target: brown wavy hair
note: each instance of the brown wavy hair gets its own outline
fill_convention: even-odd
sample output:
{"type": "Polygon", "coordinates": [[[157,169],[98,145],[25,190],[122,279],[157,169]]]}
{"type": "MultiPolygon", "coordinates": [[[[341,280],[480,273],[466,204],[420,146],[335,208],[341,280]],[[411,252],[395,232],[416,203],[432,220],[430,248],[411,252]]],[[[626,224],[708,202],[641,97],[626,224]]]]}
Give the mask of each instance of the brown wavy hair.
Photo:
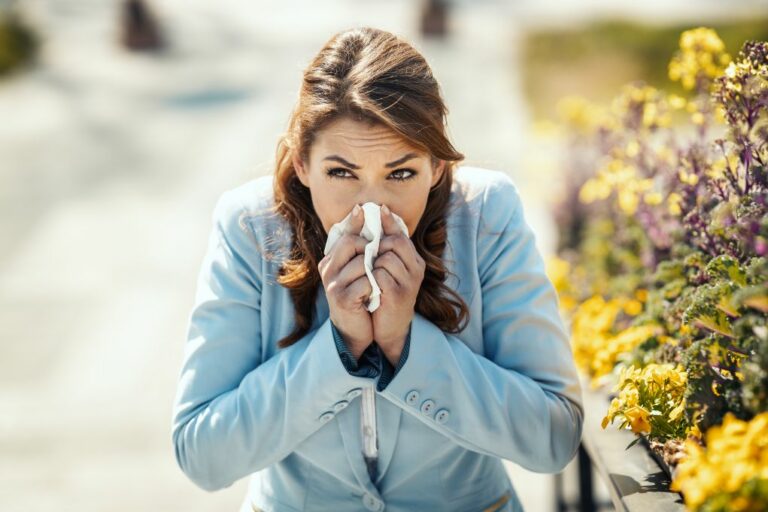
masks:
{"type": "Polygon", "coordinates": [[[277,343],[279,348],[288,347],[308,333],[313,322],[315,301],[322,282],[317,266],[322,257],[327,236],[313,207],[309,190],[298,179],[292,161],[295,151],[304,163],[309,161],[309,150],[317,132],[330,122],[344,116],[360,121],[383,124],[402,136],[413,146],[430,154],[433,166],[445,160],[445,169],[439,181],[430,190],[425,211],[410,239],[426,264],[425,275],[416,302],[416,310],[446,332],[457,333],[465,327],[469,319],[469,308],[460,296],[443,283],[448,272],[442,258],[447,239],[446,222],[455,167],[465,157],[455,149],[446,135],[446,107],[441,97],[440,89],[424,57],[407,42],[389,32],[369,27],[356,27],[335,34],[328,40],[304,71],[298,101],[290,117],[286,131],[278,139],[274,180],[275,209],[293,228],[290,256],[283,262],[276,282],[289,289],[295,309],[295,329],[277,343]]]}

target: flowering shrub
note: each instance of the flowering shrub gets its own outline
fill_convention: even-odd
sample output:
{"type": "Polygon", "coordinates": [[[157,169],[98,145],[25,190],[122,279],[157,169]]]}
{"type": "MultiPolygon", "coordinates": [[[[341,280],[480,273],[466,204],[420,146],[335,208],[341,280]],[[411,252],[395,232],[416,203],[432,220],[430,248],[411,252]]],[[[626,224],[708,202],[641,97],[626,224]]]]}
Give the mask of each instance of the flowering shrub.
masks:
{"type": "MultiPolygon", "coordinates": [[[[703,443],[702,434],[722,424],[726,416],[746,422],[768,411],[768,117],[768,43],[748,41],[734,61],[712,29],[699,28],[682,33],[679,51],[673,56],[668,68],[670,79],[681,82],[689,97],[674,96],[639,82],[627,85],[606,108],[571,97],[560,105],[571,134],[570,191],[556,215],[561,240],[557,257],[549,264],[565,316],[571,323],[574,359],[594,387],[616,381],[613,391],[619,391],[603,421],[603,428],[614,422],[653,442],[689,447],[703,443]]],[[[768,486],[766,474],[750,473],[761,490],[768,486]]]]}
{"type": "Polygon", "coordinates": [[[616,364],[619,357],[660,332],[659,326],[652,324],[627,327],[616,332],[617,317],[621,315],[626,318],[639,314],[643,304],[635,298],[616,297],[607,301],[600,295],[595,295],[582,303],[577,307],[572,326],[572,341],[574,356],[577,365],[591,375],[593,388],[599,385],[602,378],[610,374],[616,364]]]}
{"type": "Polygon", "coordinates": [[[706,449],[689,439],[685,444],[686,457],[679,465],[670,489],[684,493],[686,507],[695,511],[752,511],[756,512],[765,510],[768,502],[768,411],[755,416],[751,421],[743,421],[728,413],[724,418],[722,425],[710,428],[706,433],[706,449]]]}
{"type": "Polygon", "coordinates": [[[613,399],[608,412],[601,424],[603,430],[618,417],[622,420],[620,427],[624,428],[628,427],[637,434],[648,434],[652,440],[663,441],[670,439],[684,438],[689,430],[689,425],[684,414],[685,401],[684,394],[686,387],[687,374],[681,365],[674,366],[670,364],[650,364],[644,368],[636,368],[632,365],[621,369],[619,382],[614,389],[620,391],[619,397],[613,399]]]}

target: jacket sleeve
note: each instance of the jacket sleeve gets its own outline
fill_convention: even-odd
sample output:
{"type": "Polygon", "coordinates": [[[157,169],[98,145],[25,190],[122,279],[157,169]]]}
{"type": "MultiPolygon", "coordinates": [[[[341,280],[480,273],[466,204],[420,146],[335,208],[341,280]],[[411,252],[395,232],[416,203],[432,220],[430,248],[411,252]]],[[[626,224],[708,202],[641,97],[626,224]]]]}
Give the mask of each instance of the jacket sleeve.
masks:
{"type": "Polygon", "coordinates": [[[262,345],[277,341],[262,339],[261,314],[280,306],[262,300],[262,258],[259,252],[257,235],[247,226],[239,225],[240,215],[245,211],[231,190],[219,197],[212,216],[213,227],[198,278],[194,304],[189,319],[188,330],[172,413],[172,437],[177,463],[186,475],[200,488],[211,491],[231,486],[237,480],[284,458],[302,442],[326,423],[353,398],[359,394],[363,385],[372,380],[349,374],[339,359],[328,318],[293,345],[279,350],[273,357],[262,361],[262,345]]]}
{"type": "Polygon", "coordinates": [[[347,346],[342,335],[333,322],[330,322],[335,343],[341,362],[350,374],[355,375],[374,378],[380,374],[380,364],[378,348],[376,344],[372,342],[363,352],[358,360],[354,356],[347,346]]]}
{"type": "Polygon", "coordinates": [[[574,456],[580,443],[583,424],[582,394],[567,334],[559,314],[556,291],[546,275],[544,262],[535,245],[534,234],[525,219],[519,195],[511,179],[503,175],[486,188],[481,214],[481,227],[477,236],[477,259],[482,300],[482,330],[484,354],[477,354],[456,336],[444,332],[418,312],[413,319],[410,352],[405,363],[386,389],[383,395],[455,442],[473,451],[503,458],[535,472],[550,473],[561,471],[574,456]]]}
{"type": "Polygon", "coordinates": [[[377,391],[383,391],[396,373],[402,366],[407,358],[410,340],[410,329],[405,341],[401,356],[396,367],[393,367],[384,355],[379,346],[375,341],[368,346],[361,355],[359,361],[355,359],[353,355],[346,345],[345,340],[332,321],[331,326],[337,350],[344,366],[350,374],[355,375],[374,378],[378,376],[377,387],[377,391]]]}
{"type": "Polygon", "coordinates": [[[384,354],[379,348],[379,354],[381,362],[382,362],[380,375],[377,384],[376,389],[380,392],[386,389],[386,388],[394,377],[401,369],[407,359],[409,351],[412,322],[411,322],[400,357],[396,366],[393,366],[384,355],[384,354]]]}

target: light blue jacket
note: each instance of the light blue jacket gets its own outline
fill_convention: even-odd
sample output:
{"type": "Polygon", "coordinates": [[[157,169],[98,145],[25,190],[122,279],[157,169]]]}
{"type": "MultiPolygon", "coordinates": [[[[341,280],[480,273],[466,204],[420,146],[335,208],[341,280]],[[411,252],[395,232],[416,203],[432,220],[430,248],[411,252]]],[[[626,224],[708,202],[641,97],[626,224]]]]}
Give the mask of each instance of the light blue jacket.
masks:
{"type": "Polygon", "coordinates": [[[503,504],[487,510],[520,511],[522,507],[500,459],[506,459],[534,472],[560,472],[578,451],[583,425],[582,397],[567,333],[558,312],[558,299],[524,214],[518,190],[511,178],[499,171],[463,166],[455,172],[445,260],[450,272],[445,283],[460,294],[472,312],[468,326],[458,335],[447,334],[420,313],[412,319],[409,356],[383,392],[376,391],[379,455],[377,480],[371,482],[362,454],[360,427],[360,390],[375,385],[375,379],[351,375],[345,368],[334,343],[324,288],[320,286],[312,331],[290,347],[278,350],[275,343],[290,332],[294,321],[289,291],[275,282],[281,259],[288,254],[291,230],[285,220],[267,210],[273,203],[271,174],[251,180],[221,194],[212,215],[213,226],[199,276],[172,415],[172,437],[177,463],[198,487],[210,491],[226,488],[245,476],[252,478],[240,511],[482,511],[496,502],[503,504]]]}

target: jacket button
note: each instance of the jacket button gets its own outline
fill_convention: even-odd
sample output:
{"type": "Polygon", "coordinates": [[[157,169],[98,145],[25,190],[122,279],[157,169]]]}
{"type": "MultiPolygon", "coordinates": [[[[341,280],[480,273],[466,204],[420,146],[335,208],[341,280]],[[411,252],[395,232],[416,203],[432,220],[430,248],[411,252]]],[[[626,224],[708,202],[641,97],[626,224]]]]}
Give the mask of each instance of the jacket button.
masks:
{"type": "Polygon", "coordinates": [[[362,389],[358,387],[359,388],[354,388],[348,392],[346,396],[348,400],[351,400],[362,394],[362,389]]]}
{"type": "Polygon", "coordinates": [[[325,423],[329,421],[334,417],[334,413],[330,411],[325,411],[319,418],[319,420],[323,423],[325,423]]]}
{"type": "Polygon", "coordinates": [[[433,410],[435,406],[435,402],[430,399],[428,399],[421,403],[421,409],[420,409],[423,414],[429,415],[433,410]]]}
{"type": "Polygon", "coordinates": [[[411,390],[406,396],[406,402],[411,405],[415,405],[418,401],[419,397],[419,393],[415,390],[411,390]]]}
{"type": "Polygon", "coordinates": [[[446,409],[439,409],[435,415],[435,419],[437,423],[442,424],[444,424],[447,420],[449,416],[450,415],[448,410],[446,409]]]}
{"type": "Polygon", "coordinates": [[[377,511],[381,509],[381,505],[379,501],[372,495],[367,493],[363,495],[363,503],[366,509],[373,511],[377,511]]]}
{"type": "Polygon", "coordinates": [[[333,411],[338,412],[344,409],[348,405],[348,401],[345,400],[341,400],[333,405],[333,411]]]}

